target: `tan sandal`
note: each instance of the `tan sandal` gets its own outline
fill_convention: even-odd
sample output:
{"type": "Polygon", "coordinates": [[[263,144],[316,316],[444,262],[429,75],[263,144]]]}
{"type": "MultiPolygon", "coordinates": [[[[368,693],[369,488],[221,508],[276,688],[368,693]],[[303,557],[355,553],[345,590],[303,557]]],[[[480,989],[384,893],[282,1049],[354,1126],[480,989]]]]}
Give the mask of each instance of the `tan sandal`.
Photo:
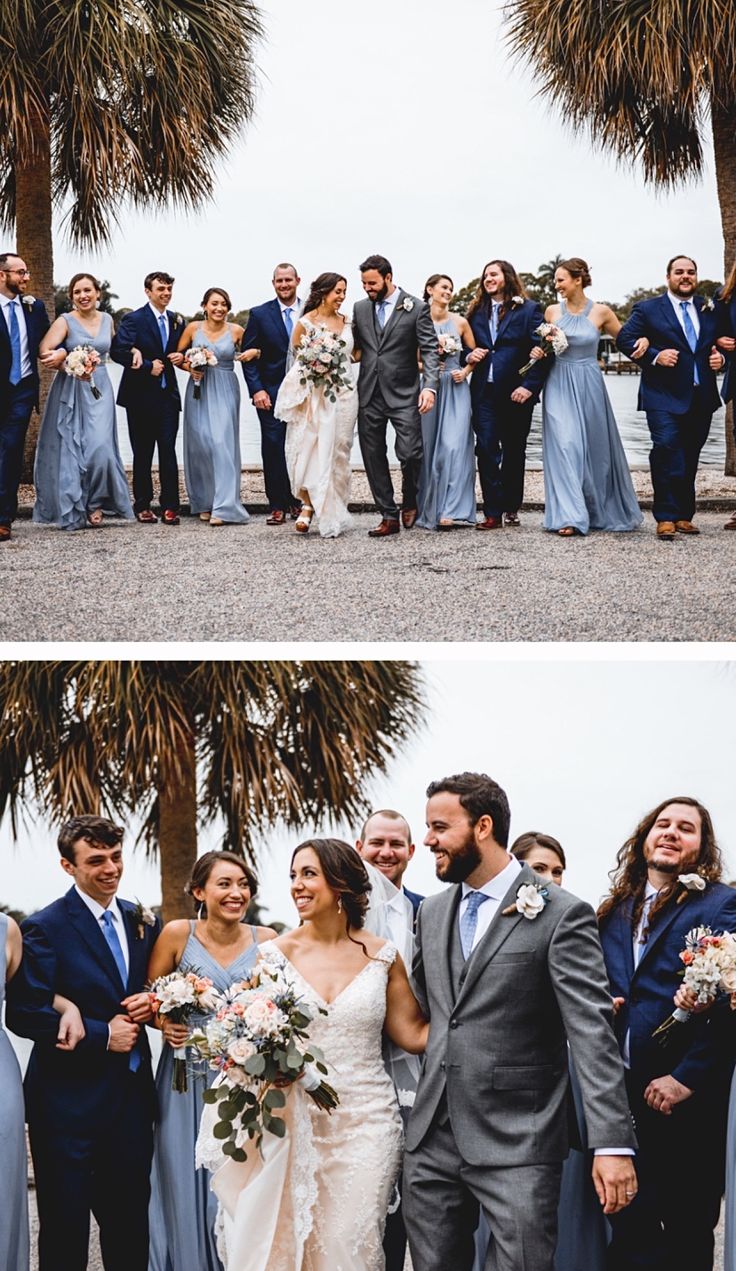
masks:
{"type": "Polygon", "coordinates": [[[199,519],[204,522],[210,522],[211,518],[211,512],[206,511],[199,513],[199,519]]]}
{"type": "Polygon", "coordinates": [[[310,528],[314,513],[314,509],[309,505],[303,503],[300,513],[295,522],[295,530],[297,533],[306,534],[310,528]]]}
{"type": "Polygon", "coordinates": [[[103,514],[102,509],[98,508],[87,512],[87,520],[89,525],[96,528],[102,526],[103,522],[103,514]]]}
{"type": "Polygon", "coordinates": [[[570,526],[565,526],[557,531],[558,536],[565,537],[573,537],[576,532],[574,528],[570,526]]]}

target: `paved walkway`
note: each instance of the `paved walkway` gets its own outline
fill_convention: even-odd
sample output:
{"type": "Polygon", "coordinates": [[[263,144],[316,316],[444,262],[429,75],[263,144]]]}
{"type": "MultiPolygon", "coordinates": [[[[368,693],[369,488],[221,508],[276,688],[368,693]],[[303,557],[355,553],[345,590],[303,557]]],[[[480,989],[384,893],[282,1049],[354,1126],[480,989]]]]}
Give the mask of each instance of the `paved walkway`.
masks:
{"type": "Polygon", "coordinates": [[[564,539],[542,532],[540,511],[525,512],[521,528],[479,533],[470,528],[445,534],[414,529],[384,541],[369,540],[367,530],[376,523],[375,513],[356,514],[353,529],[335,541],[294,534],[293,526],[267,527],[263,515],[254,516],[249,525],[214,528],[188,517],[177,529],[118,522],[72,534],[17,521],[11,542],[0,547],[0,639],[7,641],[529,641],[721,641],[736,639],[736,533],[723,532],[723,511],[699,514],[700,537],[657,542],[649,513],[640,532],[564,539]]]}

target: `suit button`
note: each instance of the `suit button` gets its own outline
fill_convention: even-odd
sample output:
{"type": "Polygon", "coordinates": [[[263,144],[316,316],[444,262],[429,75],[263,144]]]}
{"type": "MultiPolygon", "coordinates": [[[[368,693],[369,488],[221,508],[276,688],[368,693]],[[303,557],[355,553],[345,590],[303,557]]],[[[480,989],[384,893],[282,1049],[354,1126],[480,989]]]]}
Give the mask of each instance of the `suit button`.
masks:
{"type": "Polygon", "coordinates": [[[445,1061],[441,1061],[440,1066],[440,1070],[444,1072],[445,1070],[446,1072],[446,1065],[445,1061]]]}
{"type": "Polygon", "coordinates": [[[450,1029],[456,1029],[458,1026],[458,1022],[455,1020],[451,1020],[449,1024],[450,1029]]]}

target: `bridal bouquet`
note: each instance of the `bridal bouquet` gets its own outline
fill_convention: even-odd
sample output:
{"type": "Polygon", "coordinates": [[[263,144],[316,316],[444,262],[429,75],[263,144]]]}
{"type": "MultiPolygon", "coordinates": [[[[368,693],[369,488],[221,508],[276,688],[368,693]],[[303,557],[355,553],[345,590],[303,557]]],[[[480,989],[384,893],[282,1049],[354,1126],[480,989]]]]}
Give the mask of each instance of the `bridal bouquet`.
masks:
{"type": "MultiPolygon", "coordinates": [[[[197,346],[189,349],[186,356],[185,365],[187,370],[204,370],[209,366],[213,366],[217,365],[218,360],[214,352],[210,349],[203,346],[197,346]]],[[[201,383],[195,380],[193,395],[195,399],[199,399],[201,394],[201,383]]]]}
{"type": "Polygon", "coordinates": [[[97,399],[101,399],[101,393],[95,384],[93,375],[94,369],[101,363],[100,355],[92,345],[77,345],[66,357],[63,367],[66,374],[79,379],[88,378],[93,397],[97,399]]]}
{"type": "MultiPolygon", "coordinates": [[[[550,354],[559,355],[568,348],[567,338],[562,330],[554,324],[544,322],[534,331],[540,338],[539,346],[542,350],[545,357],[550,354]]],[[[530,359],[519,371],[520,376],[525,375],[534,365],[536,359],[530,359]]]]}
{"type": "Polygon", "coordinates": [[[459,338],[448,333],[444,332],[438,335],[439,354],[440,360],[444,361],[447,357],[458,354],[462,351],[462,343],[459,338]]]}
{"type": "MultiPolygon", "coordinates": [[[[169,1016],[173,1023],[186,1024],[192,1016],[198,1013],[214,1011],[222,1000],[211,979],[192,972],[185,973],[176,971],[171,974],[159,977],[150,986],[149,997],[154,1014],[169,1016]]],[[[175,1048],[172,1081],[172,1091],[183,1093],[188,1089],[186,1065],[187,1045],[175,1048]]]]}
{"type": "MultiPolygon", "coordinates": [[[[683,986],[694,993],[698,1004],[704,1005],[712,1002],[720,990],[733,994],[736,989],[736,933],[714,934],[710,927],[700,926],[690,930],[685,937],[685,948],[679,956],[685,967],[683,975],[683,986]]],[[[691,1012],[678,1006],[667,1020],[654,1031],[653,1035],[663,1046],[669,1043],[671,1030],[676,1026],[688,1022],[691,1012]]]]}
{"type": "Polygon", "coordinates": [[[285,1087],[302,1078],[305,1090],[318,1106],[330,1113],[339,1101],[336,1092],[318,1075],[328,1073],[320,1050],[309,1042],[307,1029],[313,1017],[312,1009],[299,998],[295,984],[278,968],[263,961],[251,980],[233,984],[222,997],[222,1004],[213,1018],[189,1040],[220,1075],[216,1084],[202,1095],[207,1104],[217,1104],[218,1117],[212,1132],[227,1157],[240,1162],[246,1160],[245,1144],[252,1139],[259,1149],[266,1130],[280,1138],[285,1135],[285,1121],[276,1111],[286,1105],[285,1087]]]}
{"type": "Polygon", "coordinates": [[[346,341],[324,328],[314,328],[304,333],[296,353],[296,361],[300,371],[300,384],[305,385],[309,382],[323,386],[325,394],[329,401],[336,402],[338,392],[342,389],[352,389],[353,385],[346,353],[346,341]]]}

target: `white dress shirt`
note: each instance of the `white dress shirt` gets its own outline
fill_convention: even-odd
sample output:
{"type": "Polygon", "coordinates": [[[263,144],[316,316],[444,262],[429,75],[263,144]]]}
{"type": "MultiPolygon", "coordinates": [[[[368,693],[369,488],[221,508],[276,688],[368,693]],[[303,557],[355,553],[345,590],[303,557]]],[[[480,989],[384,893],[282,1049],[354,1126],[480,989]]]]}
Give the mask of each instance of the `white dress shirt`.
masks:
{"type": "Polygon", "coordinates": [[[383,301],[376,301],[376,314],[380,303],[384,305],[384,316],[383,329],[387,326],[390,319],[399,300],[400,288],[396,284],[391,295],[383,298],[383,301]]]}
{"type": "Polygon", "coordinates": [[[32,376],[33,368],[29,352],[26,321],[20,297],[10,298],[0,294],[0,301],[2,303],[3,315],[10,335],[10,317],[9,308],[11,304],[15,306],[20,342],[20,359],[21,363],[20,370],[21,378],[32,376]]]}
{"type": "Polygon", "coordinates": [[[475,949],[478,943],[487,930],[497,911],[500,903],[513,883],[514,879],[522,870],[522,863],[516,858],[510,855],[508,863],[500,872],[480,888],[473,888],[466,882],[461,883],[462,896],[458,910],[458,923],[462,918],[467,908],[467,896],[472,891],[479,891],[490,898],[478,907],[477,920],[471,951],[475,949]]]}
{"type": "MultiPolygon", "coordinates": [[[[122,912],[114,896],[107,908],[112,915],[116,934],[120,943],[127,972],[129,970],[130,960],[128,939],[122,912]]],[[[85,893],[75,884],[75,890],[90,911],[97,922],[104,938],[104,925],[102,919],[105,908],[96,900],[85,893]]]]}
{"type": "Polygon", "coordinates": [[[396,895],[386,905],[387,922],[391,940],[396,946],[406,966],[410,971],[413,958],[413,935],[414,915],[413,906],[402,890],[398,890],[396,895]]]}
{"type": "MultiPolygon", "coordinates": [[[[634,968],[637,968],[646,946],[641,943],[641,936],[647,922],[652,904],[658,893],[657,889],[647,880],[642,911],[636,931],[633,936],[633,956],[634,968]]],[[[626,1068],[630,1068],[630,1030],[627,1030],[622,1051],[623,1062],[626,1068]]]]}
{"type": "Polygon", "coordinates": [[[689,315],[696,333],[699,337],[700,331],[700,322],[698,313],[694,302],[694,298],[685,298],[677,296],[668,290],[667,294],[670,301],[674,308],[679,324],[685,333],[684,320],[684,312],[682,308],[683,303],[687,303],[689,315]]]}
{"type": "Polygon", "coordinates": [[[166,311],[161,312],[150,300],[148,303],[150,309],[153,314],[156,321],[157,329],[161,331],[160,322],[160,318],[164,319],[166,333],[163,339],[163,346],[165,351],[170,332],[168,315],[166,311]]]}

